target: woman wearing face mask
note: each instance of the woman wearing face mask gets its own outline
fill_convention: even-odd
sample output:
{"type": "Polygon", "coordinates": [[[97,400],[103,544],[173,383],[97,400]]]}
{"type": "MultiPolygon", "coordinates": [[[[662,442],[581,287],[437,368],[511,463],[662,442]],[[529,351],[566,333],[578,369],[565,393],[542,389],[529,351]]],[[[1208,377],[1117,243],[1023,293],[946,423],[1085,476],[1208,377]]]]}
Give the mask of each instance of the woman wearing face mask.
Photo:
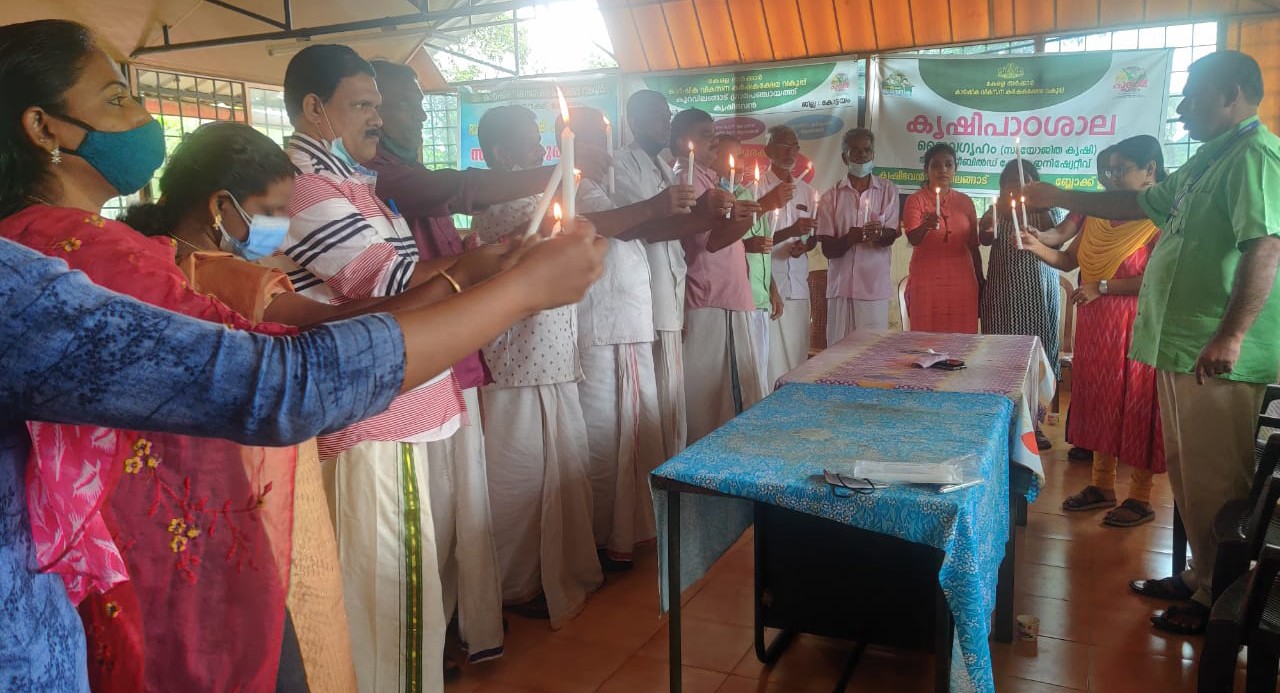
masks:
{"type": "MultiPolygon", "coordinates": [[[[1063,502],[1064,511],[1081,511],[1113,507],[1103,519],[1105,525],[1128,528],[1151,521],[1155,515],[1150,502],[1153,475],[1166,471],[1154,369],[1127,358],[1143,273],[1160,231],[1150,220],[1122,222],[1072,215],[1060,227],[1080,228],[1078,240],[1063,252],[1044,245],[1035,229],[1023,235],[1025,248],[1051,266],[1064,271],[1081,270],[1081,285],[1071,297],[1077,308],[1073,371],[1073,400],[1066,433],[1072,442],[1094,452],[1092,484],[1063,502]],[[1117,461],[1132,467],[1128,498],[1116,508],[1117,461]]],[[[1105,174],[1118,190],[1144,190],[1165,178],[1161,146],[1155,138],[1141,135],[1114,145],[1105,174]]],[[[1191,594],[1180,584],[1152,583],[1186,599],[1191,594]]]]}
{"type": "MultiPolygon", "coordinates": [[[[1000,213],[1000,228],[993,227],[993,211],[989,209],[980,222],[979,240],[982,245],[991,246],[985,290],[980,299],[980,317],[983,332],[987,334],[1008,335],[1028,335],[1038,337],[1056,376],[1059,368],[1059,326],[1061,311],[1058,272],[1042,263],[1034,256],[1019,249],[1014,234],[1011,201],[1017,198],[1022,177],[1029,183],[1040,179],[1038,169],[1030,162],[1023,162],[1009,161],[1000,175],[1001,194],[997,202],[1000,213]]],[[[1028,223],[1037,228],[1053,226],[1054,218],[1048,210],[1028,210],[1028,223]]],[[[1036,440],[1041,451],[1053,446],[1036,423],[1036,440]]]]}
{"type": "Polygon", "coordinates": [[[978,330],[978,299],[983,279],[978,243],[976,211],[970,197],[951,188],[956,168],[956,152],[949,144],[936,144],[924,155],[925,184],[906,200],[901,220],[913,249],[906,295],[910,327],[915,331],[976,334],[978,330]]]}
{"type": "MultiPolygon", "coordinates": [[[[274,691],[282,636],[289,556],[294,449],[246,448],[224,441],[30,422],[33,449],[27,473],[35,563],[41,571],[60,575],[72,600],[80,604],[89,639],[88,666],[96,691],[177,690],[274,691]]],[[[274,334],[293,334],[292,327],[252,323],[223,304],[191,289],[173,262],[175,241],[150,239],[94,213],[112,196],[133,193],[151,178],[164,156],[163,133],[129,92],[114,63],[96,46],[88,29],[72,22],[41,21],[0,27],[0,119],[0,235],[64,261],[103,285],[160,306],[230,327],[274,334]]],[[[553,259],[539,247],[537,264],[582,260],[587,244],[598,274],[598,245],[576,232],[561,245],[566,255],[553,259]]],[[[474,321],[452,333],[461,344],[435,372],[490,339],[506,325],[473,330],[474,321]]],[[[494,308],[516,320],[529,313],[504,309],[512,295],[498,296],[487,284],[446,303],[476,309],[476,299],[502,302],[494,308]]],[[[427,315],[457,312],[450,306],[412,310],[406,300],[402,314],[419,325],[427,315]]],[[[138,349],[145,347],[164,323],[136,321],[138,349]]],[[[246,392],[236,406],[257,411],[269,405],[264,392],[246,392]]],[[[226,360],[212,359],[185,367],[221,371],[233,366],[226,360]]],[[[420,358],[423,345],[407,334],[405,354],[420,358]]],[[[537,280],[557,283],[559,274],[542,273],[537,280]]],[[[537,301],[532,311],[564,303],[537,301]]],[[[194,414],[172,411],[175,421],[194,414]]],[[[183,398],[169,395],[176,408],[183,398]]]]}

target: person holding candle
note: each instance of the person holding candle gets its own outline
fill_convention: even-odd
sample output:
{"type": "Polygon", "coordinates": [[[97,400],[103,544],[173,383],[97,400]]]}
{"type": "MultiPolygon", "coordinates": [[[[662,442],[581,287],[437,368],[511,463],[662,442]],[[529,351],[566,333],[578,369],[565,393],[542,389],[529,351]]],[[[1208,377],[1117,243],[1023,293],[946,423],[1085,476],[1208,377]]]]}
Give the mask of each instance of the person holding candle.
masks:
{"type": "MultiPolygon", "coordinates": [[[[488,426],[485,439],[490,499],[504,601],[520,615],[550,619],[553,628],[560,628],[584,607],[587,596],[604,582],[592,529],[592,498],[587,431],[577,385],[582,376],[576,306],[566,306],[538,313],[517,323],[482,350],[493,381],[482,388],[481,397],[488,426]]],[[[490,168],[501,171],[526,170],[540,165],[545,155],[535,114],[521,105],[492,107],[483,114],[477,130],[479,144],[490,168]]],[[[538,204],[537,196],[491,206],[473,217],[472,233],[483,244],[518,242],[538,204]]]]}
{"type": "MultiPolygon", "coordinates": [[[[1155,372],[1150,366],[1128,358],[1143,275],[1160,230],[1148,219],[1120,223],[1072,214],[1063,223],[1065,235],[1078,235],[1078,240],[1063,252],[1045,245],[1034,228],[1023,237],[1028,251],[1059,271],[1081,270],[1081,284],[1071,299],[1077,307],[1072,385],[1073,401],[1067,423],[1067,438],[1094,452],[1092,483],[1062,503],[1066,512],[1111,508],[1102,521],[1108,526],[1133,527],[1155,519],[1150,501],[1154,475],[1166,471],[1155,372]],[[1116,479],[1118,462],[1131,467],[1128,498],[1116,508],[1116,479]]],[[[1160,142],[1151,136],[1138,136],[1108,147],[1110,162],[1103,175],[1116,190],[1142,191],[1166,179],[1160,142]]]]}
{"type": "MultiPolygon", "coordinates": [[[[1020,176],[1027,182],[1039,181],[1038,168],[1031,161],[1023,162],[1020,172],[1016,161],[1009,161],[999,177],[1001,194],[995,206],[985,214],[979,224],[979,242],[984,246],[991,246],[988,262],[986,287],[980,299],[979,314],[984,334],[1025,335],[1038,337],[1055,375],[1059,375],[1059,336],[1061,313],[1061,291],[1057,272],[1021,248],[1022,241],[1014,231],[1010,202],[1020,195],[1020,176]],[[996,208],[1000,211],[1000,227],[994,225],[996,208]]],[[[1027,210],[1027,217],[1033,228],[1051,228],[1055,222],[1050,210],[1027,210]]],[[[1036,437],[1039,450],[1048,450],[1052,444],[1038,426],[1045,412],[1040,412],[1036,428],[1036,437]]],[[[1019,204],[1018,216],[1020,224],[1024,212],[1019,204]]]]}
{"type": "MultiPolygon", "coordinates": [[[[762,207],[749,199],[735,202],[731,218],[716,217],[705,231],[681,239],[687,261],[684,350],[689,443],[695,442],[763,397],[757,374],[754,346],[750,338],[750,317],[755,308],[750,286],[744,247],[741,241],[752,225],[752,217],[762,207]]],[[[669,146],[672,152],[687,152],[674,166],[677,179],[686,179],[692,169],[695,194],[701,195],[718,189],[720,176],[711,165],[716,160],[713,121],[710,115],[696,108],[678,112],[672,122],[669,146]]]]}
{"type": "MultiPolygon", "coordinates": [[[[774,243],[770,232],[769,215],[756,217],[742,242],[745,252],[749,279],[755,310],[751,313],[750,334],[761,392],[766,394],[772,390],[769,372],[770,323],[780,317],[783,307],[772,277],[770,255],[774,243]]],[[[755,201],[755,184],[751,187],[737,181],[730,161],[741,160],[743,150],[740,140],[731,134],[723,133],[715,137],[715,158],[713,166],[721,177],[721,186],[733,193],[737,199],[755,201]]]]}
{"type": "Polygon", "coordinates": [[[842,158],[848,169],[847,175],[822,197],[818,206],[817,237],[829,262],[827,281],[827,346],[834,345],[854,330],[888,330],[889,306],[894,290],[891,274],[892,245],[900,235],[898,189],[892,182],[874,175],[875,135],[869,129],[857,128],[845,133],[842,142],[842,158]]]}
{"type": "Polygon", "coordinates": [[[808,357],[810,346],[811,314],[808,253],[817,246],[817,238],[815,234],[818,196],[803,176],[812,171],[811,164],[798,177],[794,174],[800,149],[798,137],[793,129],[783,124],[769,128],[764,151],[771,163],[762,180],[762,189],[767,193],[786,183],[796,186],[789,199],[770,216],[773,233],[773,249],[771,255],[771,273],[781,302],[780,313],[771,326],[770,333],[768,383],[773,383],[784,374],[802,364],[808,357]]]}
{"type": "Polygon", "coordinates": [[[906,292],[907,306],[911,329],[917,331],[976,334],[978,330],[978,301],[983,281],[976,212],[972,200],[966,195],[952,189],[951,185],[956,169],[956,151],[944,143],[932,146],[924,155],[925,180],[920,190],[908,197],[903,209],[903,225],[913,249],[906,292]]]}

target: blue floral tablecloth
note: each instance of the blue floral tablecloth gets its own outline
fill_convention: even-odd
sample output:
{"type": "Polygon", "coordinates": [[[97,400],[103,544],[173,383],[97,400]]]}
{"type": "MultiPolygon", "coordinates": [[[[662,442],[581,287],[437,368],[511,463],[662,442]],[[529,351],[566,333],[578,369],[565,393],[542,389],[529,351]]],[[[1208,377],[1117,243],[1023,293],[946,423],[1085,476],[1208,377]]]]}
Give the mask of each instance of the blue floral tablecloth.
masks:
{"type": "MultiPolygon", "coordinates": [[[[653,472],[654,498],[662,571],[666,575],[666,482],[676,482],[720,495],[681,494],[681,588],[696,582],[752,522],[752,502],[762,502],[938,548],[946,553],[938,578],[955,619],[957,657],[953,658],[952,690],[994,691],[988,638],[999,570],[1009,532],[1009,467],[1012,403],[1007,397],[982,394],[901,391],[792,384],[782,388],[653,472]],[[820,478],[824,469],[846,468],[856,459],[937,462],[973,455],[984,483],[946,495],[918,487],[891,487],[866,495],[836,497],[820,478]]],[[[664,610],[669,602],[666,580],[660,581],[664,610]]]]}

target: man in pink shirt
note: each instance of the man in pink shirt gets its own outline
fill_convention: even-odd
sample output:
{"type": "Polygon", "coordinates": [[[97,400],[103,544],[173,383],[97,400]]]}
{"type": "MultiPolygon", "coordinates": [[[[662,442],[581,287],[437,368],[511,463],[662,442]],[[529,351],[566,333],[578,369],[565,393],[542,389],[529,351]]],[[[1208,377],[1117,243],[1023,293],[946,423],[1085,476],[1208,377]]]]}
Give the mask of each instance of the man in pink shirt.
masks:
{"type": "MultiPolygon", "coordinates": [[[[687,266],[685,309],[684,359],[689,443],[693,443],[762,398],[756,373],[756,359],[749,335],[750,314],[754,311],[742,238],[751,227],[753,213],[760,213],[760,205],[750,201],[736,201],[728,218],[717,218],[708,229],[681,240],[687,266]]],[[[719,176],[709,164],[714,160],[714,124],[710,115],[695,108],[678,113],[671,123],[670,150],[681,157],[675,164],[675,180],[687,183],[690,175],[689,151],[693,152],[692,182],[696,196],[719,187],[719,176]]]]}
{"type": "Polygon", "coordinates": [[[822,197],[818,207],[818,238],[829,261],[827,284],[827,345],[834,345],[854,330],[888,330],[889,303],[894,291],[891,275],[892,244],[901,234],[898,228],[900,208],[897,188],[892,182],[874,175],[874,134],[864,127],[847,131],[843,139],[842,159],[848,167],[848,175],[822,197]]]}

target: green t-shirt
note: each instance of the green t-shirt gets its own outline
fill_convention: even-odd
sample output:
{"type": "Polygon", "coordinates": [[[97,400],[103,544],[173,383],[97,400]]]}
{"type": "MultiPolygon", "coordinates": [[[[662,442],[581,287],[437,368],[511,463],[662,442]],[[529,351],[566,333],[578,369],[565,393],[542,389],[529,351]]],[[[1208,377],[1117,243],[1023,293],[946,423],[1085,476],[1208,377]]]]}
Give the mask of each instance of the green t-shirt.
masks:
{"type": "MultiPolygon", "coordinates": [[[[1201,350],[1211,340],[1225,314],[1243,247],[1250,241],[1270,235],[1280,235],[1280,140],[1253,117],[1229,132],[1203,144],[1195,156],[1163,182],[1139,194],[1138,201],[1145,213],[1163,230],[1147,266],[1139,296],[1130,357],[1160,369],[1180,373],[1190,373],[1201,350]]],[[[1221,377],[1231,380],[1258,383],[1275,383],[1280,369],[1280,291],[1275,288],[1244,339],[1234,372],[1221,377]]]]}
{"type": "MultiPolygon", "coordinates": [[[[767,253],[746,253],[750,282],[754,304],[757,310],[771,310],[770,287],[772,282],[771,269],[771,255],[767,253]]],[[[758,217],[756,222],[743,238],[756,237],[762,237],[771,235],[770,225],[768,219],[770,214],[763,214],[758,217]]],[[[754,201],[756,199],[749,188],[739,184],[734,192],[737,199],[754,201]]]]}

